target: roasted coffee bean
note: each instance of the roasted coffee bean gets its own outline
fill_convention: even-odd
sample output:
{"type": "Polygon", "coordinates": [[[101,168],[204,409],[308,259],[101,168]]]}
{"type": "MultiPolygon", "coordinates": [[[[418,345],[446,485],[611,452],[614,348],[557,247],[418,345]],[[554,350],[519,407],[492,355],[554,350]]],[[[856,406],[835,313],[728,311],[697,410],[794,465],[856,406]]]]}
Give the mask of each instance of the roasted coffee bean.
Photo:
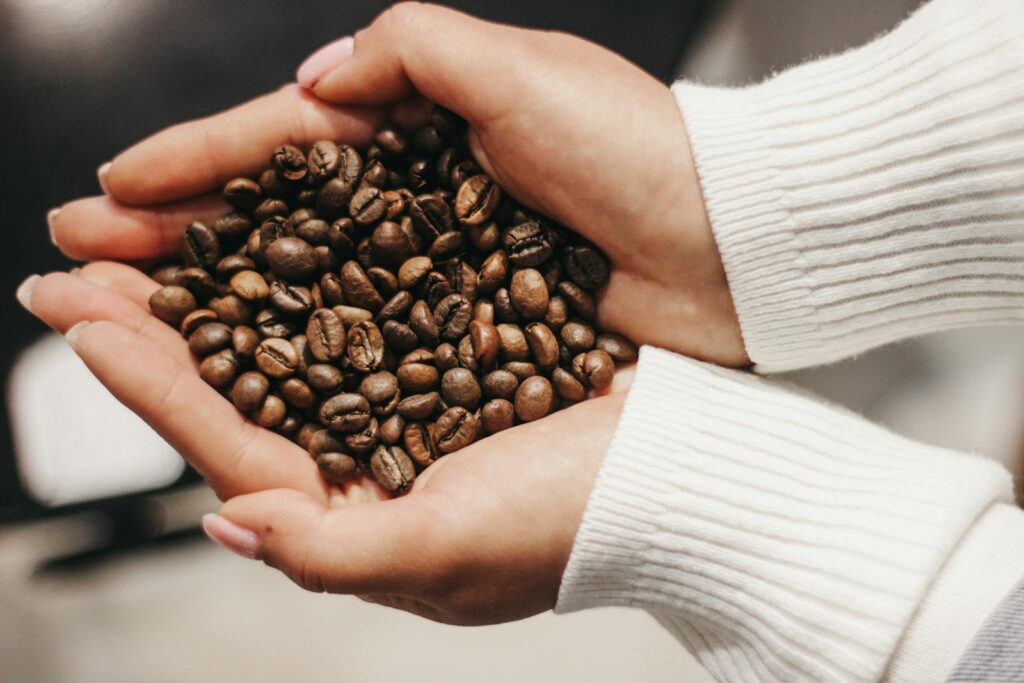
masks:
{"type": "Polygon", "coordinates": [[[367,426],[372,416],[370,405],[366,398],[357,393],[340,393],[324,401],[319,410],[319,418],[322,424],[335,432],[346,433],[358,432],[367,426]]]}
{"type": "Polygon", "coordinates": [[[214,231],[201,222],[193,222],[184,230],[182,254],[186,265],[190,267],[198,267],[212,270],[220,259],[222,255],[220,243],[214,231]]]}
{"type": "Polygon", "coordinates": [[[304,410],[311,408],[315,403],[317,398],[312,389],[307,383],[297,378],[293,377],[283,381],[279,386],[279,390],[283,399],[289,404],[297,408],[304,410]]]}
{"type": "Polygon", "coordinates": [[[345,300],[340,278],[336,273],[326,273],[322,275],[319,283],[324,306],[329,307],[339,306],[344,304],[345,300]]]}
{"type": "Polygon", "coordinates": [[[284,145],[276,149],[272,155],[271,162],[273,169],[282,177],[288,180],[296,181],[305,177],[308,171],[306,156],[296,147],[289,145],[284,145]]]}
{"type": "Polygon", "coordinates": [[[355,459],[344,453],[335,451],[322,453],[317,456],[317,466],[325,481],[331,484],[339,485],[352,478],[358,474],[358,465],[355,459]]]}
{"type": "Polygon", "coordinates": [[[431,258],[435,264],[441,264],[449,260],[463,255],[466,249],[466,239],[464,233],[460,231],[452,231],[441,235],[436,238],[427,250],[427,256],[431,258]]]}
{"type": "MultiPolygon", "coordinates": [[[[295,236],[314,246],[327,246],[330,241],[330,225],[325,221],[318,218],[310,218],[299,223],[295,229],[295,236]]],[[[308,208],[303,211],[311,211],[308,208]]]]}
{"type": "Polygon", "coordinates": [[[490,324],[494,324],[494,309],[493,302],[485,299],[479,299],[474,304],[473,315],[473,319],[482,322],[490,324]]]}
{"type": "Polygon", "coordinates": [[[162,286],[174,285],[173,281],[175,276],[183,267],[179,264],[169,264],[158,267],[150,273],[150,277],[155,281],[162,286]]]}
{"type": "Polygon", "coordinates": [[[459,363],[457,351],[456,347],[449,343],[443,343],[436,347],[434,353],[434,363],[438,370],[443,373],[452,368],[458,367],[459,363]]]}
{"type": "Polygon", "coordinates": [[[527,361],[530,357],[530,349],[523,331],[520,327],[506,323],[501,323],[496,326],[496,330],[499,336],[500,351],[502,359],[506,361],[527,361]]]}
{"type": "Polygon", "coordinates": [[[180,325],[179,329],[183,337],[187,338],[197,329],[203,325],[213,322],[220,322],[215,312],[209,309],[197,309],[185,316],[180,325]]]}
{"type": "Polygon", "coordinates": [[[364,456],[370,454],[380,444],[380,438],[379,423],[377,419],[371,417],[367,425],[360,431],[347,434],[343,437],[343,441],[347,449],[356,454],[364,456]]]}
{"type": "Polygon", "coordinates": [[[310,437],[306,447],[307,451],[314,457],[318,456],[323,453],[334,452],[345,452],[345,446],[341,436],[317,424],[316,430],[310,437]]]}
{"type": "Polygon", "coordinates": [[[562,368],[555,368],[552,373],[551,378],[551,382],[556,392],[564,401],[573,402],[578,402],[586,399],[586,387],[568,371],[562,368]]]}
{"type": "Polygon", "coordinates": [[[470,410],[475,410],[479,404],[481,397],[481,389],[474,372],[462,367],[451,369],[444,373],[441,382],[441,394],[448,406],[460,406],[470,410]]]}
{"type": "Polygon", "coordinates": [[[456,341],[466,334],[472,315],[472,304],[460,294],[452,294],[439,301],[433,312],[440,338],[449,341],[456,341]]]}
{"type": "Polygon", "coordinates": [[[504,430],[510,428],[514,425],[515,415],[513,404],[508,400],[501,398],[497,398],[489,401],[482,407],[480,418],[484,430],[490,434],[494,434],[504,430]]]}
{"type": "MultiPolygon", "coordinates": [[[[430,162],[425,159],[418,159],[411,162],[408,167],[406,176],[408,185],[410,189],[416,192],[422,192],[427,190],[432,181],[432,170],[430,162]]],[[[391,176],[396,184],[403,182],[401,174],[396,174],[391,176]]]]}
{"type": "Polygon", "coordinates": [[[441,395],[437,392],[428,392],[430,393],[416,394],[404,398],[397,404],[397,411],[404,419],[412,421],[420,421],[427,420],[436,413],[441,403],[441,395]]]}
{"type": "Polygon", "coordinates": [[[395,375],[387,371],[379,371],[368,375],[362,380],[359,386],[359,391],[370,403],[374,414],[382,417],[386,417],[394,412],[401,398],[398,379],[395,375]]]}
{"type": "Polygon", "coordinates": [[[592,350],[596,342],[596,336],[594,330],[591,326],[578,321],[571,321],[563,326],[560,332],[560,337],[570,351],[574,353],[592,350]]]}
{"type": "Polygon", "coordinates": [[[312,277],[316,271],[317,264],[313,248],[309,243],[297,237],[286,237],[278,238],[267,245],[264,254],[268,264],[275,274],[287,280],[296,281],[306,280],[312,277]]]}
{"type": "Polygon", "coordinates": [[[280,311],[273,309],[265,309],[256,314],[254,321],[255,327],[262,338],[270,338],[275,337],[280,338],[289,337],[296,333],[296,328],[294,323],[286,318],[280,311]]]}
{"type": "Polygon", "coordinates": [[[258,183],[248,178],[235,178],[227,183],[223,189],[222,195],[225,201],[232,206],[238,209],[248,211],[252,210],[263,198],[263,192],[258,183]]]}
{"type": "Polygon", "coordinates": [[[411,487],[415,479],[415,468],[412,461],[399,446],[380,445],[374,452],[370,459],[370,468],[374,478],[380,486],[390,493],[403,493],[411,487]]]}
{"type": "Polygon", "coordinates": [[[319,191],[316,198],[316,208],[319,214],[326,219],[330,220],[340,216],[347,211],[355,190],[355,183],[340,177],[336,177],[327,181],[319,191]]]}
{"type": "Polygon", "coordinates": [[[324,395],[331,395],[338,392],[342,388],[343,380],[343,376],[342,371],[333,365],[325,364],[314,364],[307,367],[306,380],[310,386],[318,392],[324,395]]]}
{"type": "Polygon", "coordinates": [[[472,303],[476,300],[478,285],[478,277],[476,271],[466,262],[459,258],[455,258],[448,261],[446,269],[446,277],[454,293],[459,293],[466,299],[472,303]]]}
{"type": "Polygon", "coordinates": [[[481,383],[483,396],[487,398],[501,398],[511,400],[514,396],[516,390],[519,384],[519,380],[516,375],[509,371],[503,369],[499,369],[490,372],[483,377],[481,383]]]}
{"type": "Polygon", "coordinates": [[[567,273],[574,283],[586,290],[594,290],[602,286],[607,282],[609,275],[609,267],[606,258],[594,248],[585,245],[566,248],[563,254],[563,263],[567,273]]]}
{"type": "Polygon", "coordinates": [[[347,328],[359,322],[372,321],[374,314],[366,309],[345,305],[340,306],[334,306],[332,309],[345,324],[347,328]]]}
{"type": "Polygon", "coordinates": [[[402,319],[407,317],[414,302],[413,295],[408,292],[403,290],[398,292],[391,297],[380,310],[375,318],[377,324],[382,324],[386,321],[391,321],[395,319],[402,319]]]}
{"type": "Polygon", "coordinates": [[[541,372],[550,373],[559,363],[559,348],[558,341],[553,332],[544,323],[534,322],[528,324],[524,329],[524,334],[533,357],[541,372]]]}
{"type": "Polygon", "coordinates": [[[371,322],[358,322],[349,329],[347,341],[347,354],[353,368],[360,372],[371,372],[381,367],[384,360],[384,344],[382,336],[377,326],[371,322]]]}
{"type": "Polygon", "coordinates": [[[454,203],[455,213],[461,223],[468,226],[480,225],[489,221],[501,199],[501,189],[488,176],[480,174],[466,180],[459,188],[454,203]]]}
{"type": "Polygon", "coordinates": [[[352,218],[359,225],[371,225],[381,220],[385,215],[387,208],[387,203],[380,187],[366,184],[355,192],[349,204],[349,211],[352,218]]]}
{"type": "Polygon", "coordinates": [[[401,216],[407,210],[407,206],[410,199],[402,193],[396,190],[387,190],[383,193],[386,204],[385,220],[390,221],[401,216]]]}
{"type": "Polygon", "coordinates": [[[231,349],[225,349],[203,359],[199,367],[199,375],[206,383],[217,389],[225,388],[233,381],[238,370],[238,359],[231,349]]]}
{"type": "Polygon", "coordinates": [[[410,363],[420,363],[428,365],[434,365],[436,358],[434,350],[424,347],[422,347],[409,352],[400,359],[399,365],[404,365],[410,363]]]}
{"type": "MultiPolygon", "coordinates": [[[[583,355],[583,359],[579,363],[582,375],[586,376],[586,383],[596,391],[602,391],[611,385],[615,371],[614,362],[609,354],[602,350],[592,350],[583,355]]],[[[573,374],[580,378],[576,373],[578,355],[573,361],[573,374]]]]}
{"type": "Polygon", "coordinates": [[[197,356],[202,357],[230,347],[232,340],[232,329],[221,322],[211,322],[200,326],[189,336],[188,343],[191,352],[197,356]]]}
{"type": "Polygon", "coordinates": [[[502,239],[501,229],[498,227],[497,222],[492,222],[477,226],[467,226],[465,229],[466,233],[469,238],[472,245],[479,251],[483,253],[490,253],[501,247],[502,239]]]}
{"type": "Polygon", "coordinates": [[[296,443],[303,449],[309,450],[310,441],[315,434],[321,432],[329,432],[318,423],[306,422],[298,431],[296,437],[296,443]]]}
{"type": "Polygon", "coordinates": [[[402,134],[392,129],[385,129],[378,132],[374,138],[374,143],[386,157],[400,157],[408,151],[408,141],[402,134]]]}
{"type": "Polygon", "coordinates": [[[247,325],[254,321],[253,309],[249,304],[234,294],[212,299],[208,303],[208,307],[216,313],[220,321],[230,326],[247,325]]]}
{"type": "Polygon", "coordinates": [[[217,279],[221,281],[229,281],[236,274],[243,271],[251,271],[256,270],[257,266],[255,262],[249,257],[239,254],[232,254],[224,257],[219,261],[216,267],[215,272],[217,279]]]}
{"type": "Polygon", "coordinates": [[[311,354],[317,360],[324,363],[334,361],[341,357],[345,352],[346,348],[347,336],[344,324],[334,311],[328,308],[322,308],[314,311],[311,315],[307,324],[306,333],[311,354]]]}
{"type": "Polygon", "coordinates": [[[413,422],[407,425],[404,430],[402,440],[408,455],[419,467],[426,467],[432,464],[439,456],[427,425],[413,422]]]}
{"type": "Polygon", "coordinates": [[[367,276],[377,291],[385,301],[389,299],[399,292],[399,288],[397,276],[386,268],[379,266],[372,266],[366,269],[367,276]]]}
{"type": "Polygon", "coordinates": [[[523,380],[516,392],[514,399],[515,414],[521,420],[525,422],[535,421],[549,414],[555,408],[555,396],[551,383],[543,376],[533,376],[523,380]]]}
{"type": "Polygon", "coordinates": [[[276,432],[286,436],[293,440],[298,431],[305,423],[304,417],[295,410],[289,410],[286,415],[284,420],[274,428],[276,432]]]}
{"type": "Polygon", "coordinates": [[[555,295],[550,298],[547,311],[544,318],[543,322],[555,332],[559,332],[569,319],[569,309],[565,299],[559,295],[555,295]]]}
{"type": "Polygon", "coordinates": [[[270,388],[270,383],[266,376],[259,372],[249,371],[239,376],[235,381],[230,393],[231,400],[238,410],[247,413],[260,407],[267,396],[270,388]]]}
{"type": "Polygon", "coordinates": [[[269,303],[276,309],[286,315],[293,316],[308,313],[314,310],[314,301],[309,288],[280,281],[275,281],[270,287],[269,303]]]}
{"type": "Polygon", "coordinates": [[[341,159],[341,153],[337,145],[333,141],[323,140],[315,143],[309,153],[307,159],[307,172],[314,182],[323,182],[337,173],[341,159]]]}
{"type": "Polygon", "coordinates": [[[260,337],[256,330],[250,327],[241,325],[235,327],[232,332],[232,347],[236,355],[241,359],[245,361],[252,360],[254,352],[260,341],[260,337]]]}
{"type": "Polygon", "coordinates": [[[340,264],[340,260],[331,248],[327,246],[322,245],[314,248],[313,251],[317,266],[317,272],[322,273],[335,270],[340,264]]]}
{"type": "Polygon", "coordinates": [[[273,168],[268,168],[260,174],[257,181],[266,196],[286,199],[291,197],[294,193],[294,185],[288,182],[276,173],[273,168]]]}
{"type": "Polygon", "coordinates": [[[596,304],[592,295],[575,283],[570,281],[561,281],[558,286],[558,292],[566,301],[574,313],[580,317],[589,320],[593,320],[596,316],[596,304]]]}
{"type": "Polygon", "coordinates": [[[387,445],[399,445],[403,439],[403,435],[406,424],[405,419],[398,413],[392,415],[380,423],[380,438],[381,442],[387,445]]]}
{"type": "Polygon", "coordinates": [[[232,290],[234,294],[247,301],[257,301],[266,298],[269,294],[269,287],[261,274],[253,270],[244,270],[237,273],[231,277],[230,284],[232,290]]]}
{"type": "Polygon", "coordinates": [[[281,379],[292,376],[295,372],[300,360],[297,351],[289,340],[280,338],[269,338],[263,340],[257,347],[254,354],[255,362],[260,371],[270,377],[281,379]]]}
{"type": "Polygon", "coordinates": [[[306,335],[301,334],[291,337],[289,341],[295,349],[299,359],[295,369],[295,374],[300,377],[305,377],[307,370],[310,365],[316,364],[317,360],[311,353],[306,335]]]}
{"type": "Polygon", "coordinates": [[[229,245],[236,245],[242,243],[252,230],[253,224],[252,218],[244,213],[238,212],[229,212],[214,220],[210,227],[221,241],[222,247],[229,245]]]}
{"type": "Polygon", "coordinates": [[[416,289],[433,267],[431,260],[425,256],[414,256],[403,262],[398,271],[398,282],[401,289],[409,291],[416,289]]]}
{"type": "Polygon", "coordinates": [[[508,323],[517,324],[522,322],[522,318],[512,303],[508,288],[502,287],[497,290],[494,294],[493,300],[495,312],[495,320],[500,323],[508,323]]]}
{"type": "Polygon", "coordinates": [[[371,253],[375,262],[390,267],[396,267],[415,254],[415,246],[410,240],[408,236],[397,223],[387,220],[375,227],[370,237],[371,253]]]}
{"type": "Polygon", "coordinates": [[[638,351],[636,346],[626,338],[617,334],[606,333],[597,335],[595,346],[597,349],[602,350],[608,353],[615,362],[626,363],[636,362],[638,358],[638,351]]]}
{"type": "Polygon", "coordinates": [[[549,302],[549,293],[541,273],[535,269],[527,268],[516,271],[512,276],[509,291],[511,303],[522,317],[528,320],[541,320],[546,314],[549,302]]]}
{"type": "Polygon", "coordinates": [[[453,293],[450,285],[446,277],[442,273],[435,271],[431,271],[426,277],[420,287],[421,297],[431,309],[435,308],[440,301],[453,293]]]}
{"type": "Polygon", "coordinates": [[[503,237],[503,246],[508,255],[508,260],[517,266],[524,267],[536,267],[550,259],[554,250],[549,234],[543,228],[539,222],[534,220],[522,223],[512,227],[505,231],[503,237]]]}
{"type": "Polygon", "coordinates": [[[469,324],[469,330],[473,356],[478,367],[485,371],[493,367],[497,360],[498,353],[501,348],[501,339],[496,327],[491,323],[474,320],[469,324]]]}
{"type": "Polygon", "coordinates": [[[193,293],[198,301],[207,301],[217,295],[218,292],[217,285],[213,277],[205,270],[195,267],[191,267],[180,270],[175,276],[174,284],[184,287],[193,293]]]}
{"type": "Polygon", "coordinates": [[[407,395],[429,392],[438,386],[439,374],[438,368],[428,364],[414,362],[400,365],[395,372],[402,392],[407,395]]]}
{"type": "Polygon", "coordinates": [[[383,306],[384,301],[371,282],[362,266],[357,261],[351,260],[344,263],[341,268],[340,282],[346,299],[350,305],[367,309],[375,313],[383,306]]]}
{"type": "Polygon", "coordinates": [[[562,281],[563,269],[561,262],[557,259],[550,259],[539,267],[549,291],[550,295],[555,295],[558,291],[558,284],[562,281]]]}
{"type": "Polygon", "coordinates": [[[405,353],[414,349],[420,341],[416,334],[409,325],[392,320],[387,320],[381,327],[381,331],[386,345],[398,353],[405,353]]]}
{"type": "Polygon", "coordinates": [[[410,214],[415,228],[426,243],[430,244],[440,235],[453,230],[455,226],[451,210],[448,204],[434,194],[425,194],[416,197],[410,206],[410,214]]]}
{"type": "Polygon", "coordinates": [[[456,406],[448,409],[436,421],[433,434],[437,450],[443,454],[451,453],[464,447],[475,441],[478,435],[479,426],[478,421],[474,414],[463,407],[456,406]]]}
{"type": "Polygon", "coordinates": [[[421,154],[431,157],[435,157],[444,149],[445,143],[436,129],[430,125],[418,128],[412,132],[411,142],[414,149],[421,154]]]}
{"type": "Polygon", "coordinates": [[[490,254],[484,261],[480,269],[478,280],[478,289],[480,293],[486,295],[491,294],[505,284],[509,268],[509,260],[505,251],[499,250],[490,254]]]}
{"type": "Polygon", "coordinates": [[[266,428],[274,428],[281,424],[287,415],[287,406],[281,398],[273,394],[269,394],[266,398],[263,403],[254,413],[252,417],[253,421],[259,425],[266,428]]]}
{"type": "Polygon", "coordinates": [[[454,142],[465,132],[468,126],[467,122],[460,116],[443,107],[438,105],[433,107],[431,114],[431,123],[439,135],[446,140],[454,142]]]}
{"type": "Polygon", "coordinates": [[[337,172],[338,178],[353,185],[356,183],[363,172],[363,162],[358,152],[352,147],[348,145],[339,145],[339,166],[337,172]]]}
{"type": "MultiPolygon", "coordinates": [[[[254,209],[253,214],[254,220],[260,224],[264,224],[272,219],[277,219],[280,223],[284,223],[284,220],[289,211],[289,204],[283,200],[274,198],[269,198],[264,200],[254,209]]],[[[293,230],[290,226],[288,230],[293,230]]]]}
{"type": "Polygon", "coordinates": [[[505,363],[501,368],[511,373],[521,382],[528,378],[538,374],[538,368],[534,363],[521,361],[511,361],[505,363]]]}

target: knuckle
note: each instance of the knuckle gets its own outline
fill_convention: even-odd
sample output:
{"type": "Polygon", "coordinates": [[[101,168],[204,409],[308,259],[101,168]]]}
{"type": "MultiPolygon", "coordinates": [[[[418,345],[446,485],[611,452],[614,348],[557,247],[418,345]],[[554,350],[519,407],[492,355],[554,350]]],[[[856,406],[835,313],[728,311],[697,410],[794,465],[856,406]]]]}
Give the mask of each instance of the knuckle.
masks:
{"type": "Polygon", "coordinates": [[[428,7],[422,3],[406,0],[392,5],[382,13],[379,21],[387,32],[395,34],[404,34],[413,29],[428,7]]]}

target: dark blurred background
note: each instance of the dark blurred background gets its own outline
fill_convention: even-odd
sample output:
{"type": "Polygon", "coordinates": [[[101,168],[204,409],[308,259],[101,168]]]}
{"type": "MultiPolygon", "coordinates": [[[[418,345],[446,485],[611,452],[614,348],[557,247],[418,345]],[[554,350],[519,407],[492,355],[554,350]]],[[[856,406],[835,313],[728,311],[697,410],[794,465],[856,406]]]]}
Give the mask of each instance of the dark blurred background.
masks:
{"type": "MultiPolygon", "coordinates": [[[[25,276],[71,266],[49,243],[44,217],[47,211],[72,198],[98,193],[95,168],[134,141],[170,124],[213,113],[275,88],[292,79],[295,68],[314,48],[366,25],[390,3],[370,0],[324,1],[253,0],[243,3],[191,0],[0,0],[0,146],[0,208],[9,242],[0,252],[0,318],[3,322],[1,376],[5,387],[12,364],[22,349],[46,329],[17,305],[12,292],[25,276]]],[[[563,30],[582,35],[615,50],[661,79],[670,79],[711,0],[617,0],[488,2],[479,0],[445,3],[483,17],[524,26],[563,30]]],[[[0,521],[53,514],[27,496],[17,477],[8,410],[0,411],[0,521]]],[[[132,500],[103,502],[102,507],[119,511],[132,500]]]]}

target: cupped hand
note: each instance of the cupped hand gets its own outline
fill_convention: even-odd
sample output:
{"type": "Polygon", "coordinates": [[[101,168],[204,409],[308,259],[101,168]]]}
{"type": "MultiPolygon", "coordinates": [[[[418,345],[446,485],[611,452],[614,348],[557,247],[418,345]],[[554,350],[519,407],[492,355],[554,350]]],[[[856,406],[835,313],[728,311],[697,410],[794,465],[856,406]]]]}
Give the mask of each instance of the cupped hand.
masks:
{"type": "Polygon", "coordinates": [[[525,617],[554,607],[562,574],[591,488],[617,422],[630,371],[619,372],[610,393],[533,422],[496,434],[442,459],[424,472],[407,495],[393,500],[367,476],[333,487],[323,481],[314,460],[296,444],[245,419],[231,404],[200,379],[186,342],[174,330],[147,313],[146,302],[159,285],[137,270],[118,263],[92,263],[75,275],[58,273],[29,281],[18,293],[23,305],[67,338],[89,368],[119,400],[143,418],[203,475],[226,505],[205,524],[210,535],[237,552],[276,567],[307,590],[352,594],[443,622],[465,624],[496,623],[525,617]]]}
{"type": "Polygon", "coordinates": [[[187,219],[215,216],[222,209],[215,192],[230,177],[258,172],[273,147],[285,143],[308,145],[323,137],[364,145],[384,120],[407,118],[421,100],[436,101],[469,121],[469,143],[481,164],[513,197],[578,231],[601,247],[613,261],[611,278],[601,294],[600,323],[633,339],[730,366],[748,363],[721,261],[710,230],[681,115],[670,91],[646,73],[599,46],[566,34],[519,29],[481,21],[449,9],[413,3],[397,4],[354,37],[322,52],[298,73],[307,90],[293,85],[227,112],[167,129],[119,155],[101,174],[108,195],[66,204],[52,222],[55,240],[66,253],[77,258],[146,258],[172,251],[187,219]]]}

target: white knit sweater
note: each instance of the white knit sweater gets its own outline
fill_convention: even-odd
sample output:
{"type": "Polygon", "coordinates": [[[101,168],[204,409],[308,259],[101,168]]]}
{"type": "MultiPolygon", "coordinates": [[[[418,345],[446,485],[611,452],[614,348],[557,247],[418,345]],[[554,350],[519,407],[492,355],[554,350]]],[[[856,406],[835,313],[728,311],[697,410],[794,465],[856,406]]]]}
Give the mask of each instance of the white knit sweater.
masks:
{"type": "MultiPolygon", "coordinates": [[[[1009,475],[990,461],[911,442],[801,393],[743,373],[718,368],[644,347],[632,389],[582,522],[562,584],[557,611],[626,604],[650,610],[722,681],[941,681],[987,614],[1024,571],[1024,513],[1010,506],[1009,475]]],[[[724,90],[679,83],[674,88],[688,129],[709,213],[737,308],[748,353],[760,371],[779,371],[835,360],[883,343],[956,326],[1024,322],[1024,1],[1015,0],[933,0],[892,33],[863,48],[798,67],[750,89],[724,90]]]]}

